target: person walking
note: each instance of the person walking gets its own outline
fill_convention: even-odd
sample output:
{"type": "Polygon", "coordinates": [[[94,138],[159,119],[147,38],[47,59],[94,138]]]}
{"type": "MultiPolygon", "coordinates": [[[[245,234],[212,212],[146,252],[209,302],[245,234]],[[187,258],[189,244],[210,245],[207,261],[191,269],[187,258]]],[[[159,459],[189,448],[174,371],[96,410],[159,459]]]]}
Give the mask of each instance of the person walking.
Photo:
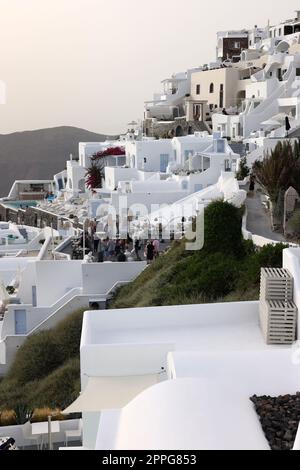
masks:
{"type": "Polygon", "coordinates": [[[147,261],[147,264],[151,264],[154,258],[154,248],[153,244],[151,240],[148,240],[148,242],[146,246],[146,253],[145,253],[147,261]]]}
{"type": "Polygon", "coordinates": [[[253,175],[251,175],[250,180],[249,190],[251,195],[253,196],[255,188],[255,176],[253,175]]]}

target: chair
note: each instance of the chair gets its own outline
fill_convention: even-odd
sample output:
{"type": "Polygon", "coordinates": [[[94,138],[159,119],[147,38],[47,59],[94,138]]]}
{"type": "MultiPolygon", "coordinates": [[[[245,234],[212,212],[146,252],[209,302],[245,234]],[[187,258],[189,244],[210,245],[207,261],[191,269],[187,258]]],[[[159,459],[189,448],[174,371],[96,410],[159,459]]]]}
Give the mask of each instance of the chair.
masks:
{"type": "Polygon", "coordinates": [[[27,421],[22,427],[22,432],[24,440],[29,442],[33,445],[36,445],[38,450],[41,450],[43,445],[42,435],[33,435],[32,432],[32,426],[30,422],[31,421],[27,421]]]}
{"type": "Polygon", "coordinates": [[[67,447],[69,441],[73,441],[82,440],[82,430],[83,428],[82,419],[80,419],[78,428],[74,430],[65,431],[65,446],[67,447]]]}

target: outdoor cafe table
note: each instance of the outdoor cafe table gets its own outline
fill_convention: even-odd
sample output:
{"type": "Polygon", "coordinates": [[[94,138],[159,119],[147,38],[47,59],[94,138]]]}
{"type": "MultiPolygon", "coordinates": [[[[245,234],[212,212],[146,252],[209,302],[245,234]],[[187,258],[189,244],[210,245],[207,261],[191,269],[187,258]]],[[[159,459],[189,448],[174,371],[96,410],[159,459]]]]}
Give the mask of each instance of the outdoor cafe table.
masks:
{"type": "MultiPolygon", "coordinates": [[[[44,436],[48,436],[48,422],[42,422],[38,423],[32,423],[32,434],[33,436],[37,435],[41,435],[44,443],[44,436]]],[[[60,431],[60,425],[59,421],[51,421],[51,436],[55,433],[59,433],[60,431]]]]}

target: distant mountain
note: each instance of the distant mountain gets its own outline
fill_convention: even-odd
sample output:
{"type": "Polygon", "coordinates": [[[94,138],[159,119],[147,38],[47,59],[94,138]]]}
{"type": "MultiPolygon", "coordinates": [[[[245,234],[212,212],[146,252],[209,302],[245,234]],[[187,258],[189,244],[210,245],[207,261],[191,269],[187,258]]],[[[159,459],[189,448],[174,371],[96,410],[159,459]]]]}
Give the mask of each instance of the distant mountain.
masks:
{"type": "Polygon", "coordinates": [[[106,136],[90,132],[86,130],[74,127],[65,126],[24,132],[20,132],[4,135],[0,135],[0,197],[7,196],[12,184],[15,180],[28,179],[50,179],[57,173],[65,168],[65,163],[71,152],[77,159],[78,155],[78,142],[97,142],[104,141],[106,136]]]}

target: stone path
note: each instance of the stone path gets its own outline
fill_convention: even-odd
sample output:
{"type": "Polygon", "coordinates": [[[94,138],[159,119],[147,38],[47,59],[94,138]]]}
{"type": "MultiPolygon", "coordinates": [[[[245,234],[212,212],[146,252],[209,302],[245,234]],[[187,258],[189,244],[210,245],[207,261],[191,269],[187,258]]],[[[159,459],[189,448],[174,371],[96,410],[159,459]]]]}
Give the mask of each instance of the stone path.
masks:
{"type": "Polygon", "coordinates": [[[262,193],[255,191],[253,196],[248,196],[246,201],[246,205],[248,213],[247,222],[247,229],[253,234],[257,235],[276,241],[280,241],[285,242],[284,236],[277,232],[273,232],[271,226],[270,216],[268,212],[262,204],[261,199],[262,193]]]}

